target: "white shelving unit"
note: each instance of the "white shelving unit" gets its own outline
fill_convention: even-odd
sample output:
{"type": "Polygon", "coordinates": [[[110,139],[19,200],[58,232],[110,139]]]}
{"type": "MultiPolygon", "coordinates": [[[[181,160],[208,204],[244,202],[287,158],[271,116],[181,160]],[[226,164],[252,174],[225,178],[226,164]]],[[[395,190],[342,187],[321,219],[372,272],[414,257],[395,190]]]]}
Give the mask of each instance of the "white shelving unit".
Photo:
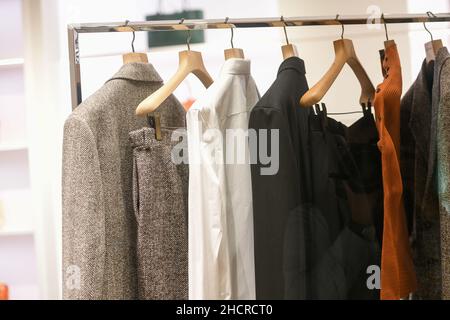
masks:
{"type": "Polygon", "coordinates": [[[24,151],[28,149],[27,143],[25,142],[13,142],[11,143],[0,143],[0,152],[5,152],[20,151],[24,151]]]}
{"type": "Polygon", "coordinates": [[[0,59],[0,68],[9,68],[20,67],[24,65],[24,59],[22,58],[11,58],[7,59],[0,59]]]}
{"type": "Polygon", "coordinates": [[[31,229],[19,229],[13,230],[15,229],[5,230],[0,230],[0,237],[10,237],[17,236],[17,237],[24,236],[28,236],[33,235],[33,229],[29,228],[31,229]]]}
{"type": "Polygon", "coordinates": [[[6,45],[0,46],[0,190],[0,281],[8,285],[11,299],[35,299],[39,298],[38,273],[38,267],[35,243],[35,232],[31,196],[28,141],[26,134],[26,116],[24,72],[25,65],[23,44],[24,38],[22,30],[22,0],[1,0],[0,5],[0,37],[6,45]]]}

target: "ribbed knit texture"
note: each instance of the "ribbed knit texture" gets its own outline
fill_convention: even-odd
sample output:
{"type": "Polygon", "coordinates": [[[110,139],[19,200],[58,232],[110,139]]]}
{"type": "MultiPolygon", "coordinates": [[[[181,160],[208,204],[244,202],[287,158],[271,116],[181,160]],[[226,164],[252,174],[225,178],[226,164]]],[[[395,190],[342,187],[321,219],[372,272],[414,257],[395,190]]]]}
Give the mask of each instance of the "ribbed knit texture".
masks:
{"type": "Polygon", "coordinates": [[[378,129],[380,138],[378,145],[382,155],[382,167],[384,198],[384,222],[381,269],[381,299],[403,299],[416,290],[416,278],[408,236],[407,226],[402,197],[402,181],[399,162],[400,144],[400,99],[402,91],[402,84],[401,67],[396,45],[392,44],[386,48],[383,66],[385,73],[385,79],[378,87],[375,96],[374,104],[378,129]]]}

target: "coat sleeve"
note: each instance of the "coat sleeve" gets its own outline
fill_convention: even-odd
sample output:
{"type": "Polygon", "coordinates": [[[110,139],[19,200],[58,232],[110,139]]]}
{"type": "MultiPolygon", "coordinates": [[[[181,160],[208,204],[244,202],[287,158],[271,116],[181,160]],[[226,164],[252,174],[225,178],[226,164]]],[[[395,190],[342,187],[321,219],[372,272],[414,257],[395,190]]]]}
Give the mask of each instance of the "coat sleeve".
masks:
{"type": "Polygon", "coordinates": [[[63,268],[62,272],[63,294],[64,299],[104,299],[103,292],[105,253],[105,220],[104,206],[99,159],[94,136],[87,123],[71,115],[66,122],[64,128],[62,182],[63,248],[63,268]]]}

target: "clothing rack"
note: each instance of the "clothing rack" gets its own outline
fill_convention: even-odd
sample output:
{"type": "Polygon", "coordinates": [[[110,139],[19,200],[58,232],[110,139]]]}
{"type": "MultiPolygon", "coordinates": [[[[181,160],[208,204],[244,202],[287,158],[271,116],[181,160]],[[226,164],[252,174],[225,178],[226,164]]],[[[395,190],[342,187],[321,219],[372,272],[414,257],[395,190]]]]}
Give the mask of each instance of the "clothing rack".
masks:
{"type": "Polygon", "coordinates": [[[425,14],[384,14],[380,17],[376,17],[363,15],[295,17],[285,18],[281,17],[267,18],[215,19],[193,20],[176,20],[133,22],[94,23],[74,24],[68,25],[68,33],[72,108],[75,109],[82,101],[81,74],[80,76],[79,33],[88,33],[123,32],[148,31],[168,31],[217,29],[236,28],[284,27],[285,26],[308,26],[331,25],[351,25],[374,24],[420,23],[431,22],[450,22],[450,13],[439,13],[435,14],[428,12],[425,14]]]}

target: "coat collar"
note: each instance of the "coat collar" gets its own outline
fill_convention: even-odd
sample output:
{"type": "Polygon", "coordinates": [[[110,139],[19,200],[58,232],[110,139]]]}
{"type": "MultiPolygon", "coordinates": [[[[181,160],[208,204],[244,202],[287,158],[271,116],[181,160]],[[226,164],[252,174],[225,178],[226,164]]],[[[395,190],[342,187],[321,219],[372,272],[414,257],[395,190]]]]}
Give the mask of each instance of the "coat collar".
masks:
{"type": "Polygon", "coordinates": [[[293,69],[297,71],[302,74],[305,74],[305,65],[303,60],[297,57],[291,57],[283,61],[279,68],[278,75],[282,72],[289,69],[293,69]]]}
{"type": "Polygon", "coordinates": [[[136,62],[134,63],[130,63],[124,64],[114,76],[106,82],[119,79],[126,80],[130,80],[148,82],[161,82],[163,81],[155,69],[152,64],[146,63],[140,63],[136,62]]]}

